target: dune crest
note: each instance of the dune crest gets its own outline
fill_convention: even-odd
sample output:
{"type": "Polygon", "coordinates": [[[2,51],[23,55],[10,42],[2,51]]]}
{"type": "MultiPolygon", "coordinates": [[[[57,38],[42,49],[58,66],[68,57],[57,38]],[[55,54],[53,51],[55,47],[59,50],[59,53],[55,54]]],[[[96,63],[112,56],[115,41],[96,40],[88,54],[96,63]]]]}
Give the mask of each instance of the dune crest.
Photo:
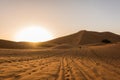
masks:
{"type": "Polygon", "coordinates": [[[120,35],[115,34],[110,32],[96,32],[83,30],[81,31],[80,31],[76,33],[66,36],[55,39],[44,43],[48,43],[59,44],[65,44],[76,45],[80,45],[95,44],[99,44],[103,42],[101,41],[105,39],[109,40],[113,43],[120,42],[120,35]]]}

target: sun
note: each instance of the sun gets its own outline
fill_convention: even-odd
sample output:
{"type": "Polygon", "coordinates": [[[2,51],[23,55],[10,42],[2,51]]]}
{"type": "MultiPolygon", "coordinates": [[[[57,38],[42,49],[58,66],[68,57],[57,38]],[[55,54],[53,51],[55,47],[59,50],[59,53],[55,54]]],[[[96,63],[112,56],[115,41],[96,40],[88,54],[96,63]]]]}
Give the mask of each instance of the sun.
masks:
{"type": "Polygon", "coordinates": [[[53,35],[47,30],[41,27],[35,26],[29,26],[31,27],[27,27],[21,30],[17,33],[15,37],[15,41],[19,42],[20,41],[34,42],[42,42],[47,41],[53,39],[53,35]]]}

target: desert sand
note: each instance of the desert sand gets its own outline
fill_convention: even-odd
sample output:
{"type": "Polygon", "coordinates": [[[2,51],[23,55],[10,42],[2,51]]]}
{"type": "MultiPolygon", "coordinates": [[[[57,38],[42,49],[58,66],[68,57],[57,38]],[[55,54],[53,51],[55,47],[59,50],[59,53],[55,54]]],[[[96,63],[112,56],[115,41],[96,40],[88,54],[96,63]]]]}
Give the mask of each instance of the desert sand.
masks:
{"type": "MultiPolygon", "coordinates": [[[[89,39],[94,38],[89,36],[94,34],[93,33],[89,34],[89,35],[87,40],[86,36],[84,36],[84,40],[80,38],[80,41],[77,40],[79,40],[78,36],[78,32],[77,35],[74,35],[74,38],[69,37],[65,38],[56,39],[48,42],[46,44],[50,43],[56,45],[54,46],[47,46],[47,48],[43,48],[37,49],[39,48],[33,49],[5,49],[1,48],[0,51],[0,80],[119,80],[120,78],[120,44],[118,36],[114,37],[109,37],[108,32],[103,34],[107,34],[108,36],[107,36],[111,41],[114,41],[112,43],[108,43],[104,44],[100,42],[101,43],[97,43],[102,39],[104,39],[104,36],[100,34],[100,35],[95,33],[94,35],[97,35],[102,36],[98,38],[98,39],[94,37],[95,38],[94,41],[89,39]],[[60,42],[58,46],[54,43],[57,43],[60,42]],[[75,42],[75,37],[77,38],[75,42]],[[78,44],[80,45],[75,45],[78,44]]],[[[84,32],[83,30],[79,35],[82,33],[82,37],[84,32]]],[[[84,35],[87,35],[86,32],[84,35]]]]}

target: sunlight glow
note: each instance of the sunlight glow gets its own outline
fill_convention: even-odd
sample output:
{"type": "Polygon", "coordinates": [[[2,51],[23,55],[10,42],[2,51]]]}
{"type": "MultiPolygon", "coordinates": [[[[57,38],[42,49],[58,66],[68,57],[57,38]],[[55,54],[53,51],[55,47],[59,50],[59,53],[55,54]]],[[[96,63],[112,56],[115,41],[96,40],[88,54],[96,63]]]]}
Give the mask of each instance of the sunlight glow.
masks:
{"type": "Polygon", "coordinates": [[[15,41],[22,41],[35,42],[42,42],[47,41],[53,39],[53,36],[50,32],[43,28],[38,26],[30,26],[32,27],[27,27],[18,32],[16,36],[15,37],[15,41]]]}

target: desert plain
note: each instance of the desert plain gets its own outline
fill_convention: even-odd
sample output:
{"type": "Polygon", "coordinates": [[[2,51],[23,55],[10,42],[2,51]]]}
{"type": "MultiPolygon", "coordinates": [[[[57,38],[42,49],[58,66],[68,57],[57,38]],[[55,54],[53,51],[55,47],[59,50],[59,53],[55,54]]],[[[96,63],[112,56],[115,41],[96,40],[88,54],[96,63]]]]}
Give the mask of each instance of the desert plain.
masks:
{"type": "MultiPolygon", "coordinates": [[[[54,43],[61,42],[59,45],[50,47],[50,45],[46,47],[48,48],[43,48],[37,49],[39,48],[33,49],[9,49],[1,48],[0,51],[0,80],[120,80],[120,42],[116,42],[114,39],[115,42],[103,44],[104,43],[94,44],[93,43],[93,42],[97,42],[100,40],[96,41],[98,38],[93,39],[92,42],[88,38],[89,36],[91,39],[90,34],[87,38],[85,37],[84,36],[84,40],[82,38],[82,45],[76,45],[78,40],[78,33],[76,34],[68,36],[70,37],[65,37],[48,42],[49,43],[56,42],[54,43]],[[87,39],[89,43],[92,43],[92,46],[91,44],[87,44],[87,39]],[[67,42],[64,41],[68,40],[67,41],[67,42]],[[72,41],[73,39],[73,43],[72,41]]],[[[81,33],[82,32],[79,33],[80,39],[83,35],[83,32],[81,33]],[[81,35],[82,33],[82,36],[80,36],[81,35]]],[[[111,37],[106,39],[113,41],[111,40],[116,38],[111,37]]],[[[87,35],[85,31],[84,34],[84,35],[85,36],[87,35]]],[[[91,36],[93,34],[92,32],[91,36]]]]}

